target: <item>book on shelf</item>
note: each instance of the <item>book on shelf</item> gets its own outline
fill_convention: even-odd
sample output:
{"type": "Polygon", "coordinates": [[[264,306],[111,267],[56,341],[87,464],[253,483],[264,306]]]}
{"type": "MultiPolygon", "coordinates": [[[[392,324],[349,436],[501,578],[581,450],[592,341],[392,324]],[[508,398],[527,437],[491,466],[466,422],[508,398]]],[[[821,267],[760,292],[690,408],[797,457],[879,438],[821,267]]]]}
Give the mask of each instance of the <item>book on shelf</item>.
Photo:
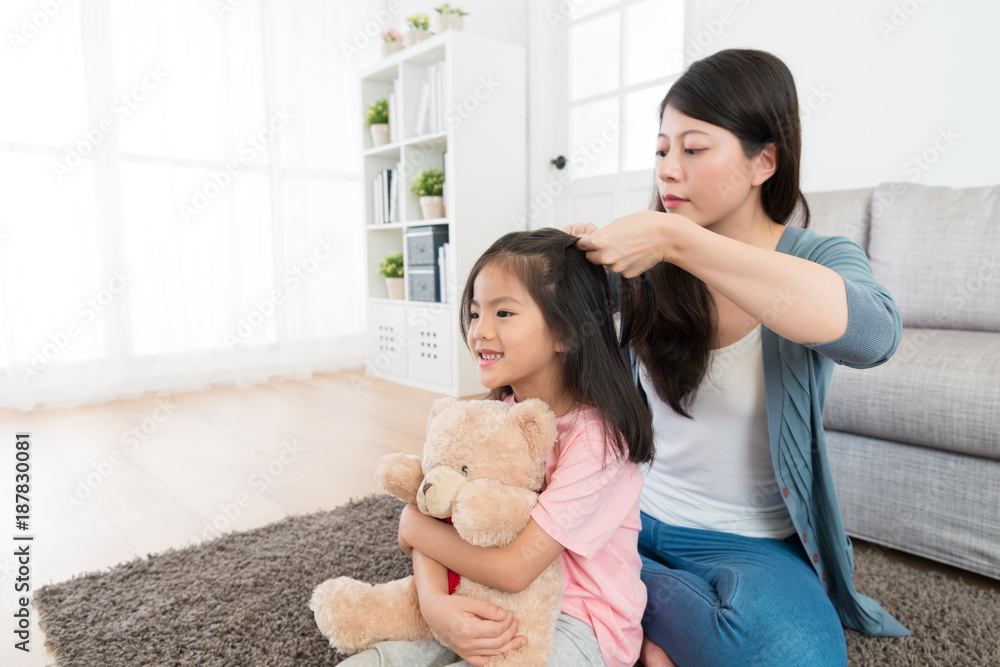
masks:
{"type": "Polygon", "coordinates": [[[394,169],[383,169],[376,173],[373,179],[373,224],[386,224],[400,221],[399,207],[398,207],[401,166],[398,160],[394,169]]]}
{"type": "Polygon", "coordinates": [[[399,107],[401,83],[398,78],[393,80],[393,92],[389,94],[388,99],[390,143],[394,143],[401,140],[401,131],[402,125],[400,122],[399,107]]]}
{"type": "Polygon", "coordinates": [[[415,123],[415,135],[420,136],[427,131],[428,124],[429,106],[431,89],[429,84],[425,81],[422,85],[420,99],[417,107],[415,123]]]}

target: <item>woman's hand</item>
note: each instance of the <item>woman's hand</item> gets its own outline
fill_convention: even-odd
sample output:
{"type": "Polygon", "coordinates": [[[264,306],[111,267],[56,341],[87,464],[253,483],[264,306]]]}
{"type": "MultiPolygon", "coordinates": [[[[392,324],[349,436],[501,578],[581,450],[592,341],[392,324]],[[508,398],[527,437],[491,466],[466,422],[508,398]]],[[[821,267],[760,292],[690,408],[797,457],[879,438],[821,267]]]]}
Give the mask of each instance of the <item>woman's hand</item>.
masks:
{"type": "Polygon", "coordinates": [[[605,265],[626,278],[634,278],[665,260],[667,242],[669,238],[668,225],[677,222],[669,218],[684,219],[678,216],[656,211],[642,211],[616,219],[603,228],[597,229],[593,224],[568,226],[564,231],[582,236],[576,247],[586,252],[587,259],[593,263],[605,265]]]}
{"type": "Polygon", "coordinates": [[[518,624],[511,614],[493,604],[476,599],[458,595],[444,595],[436,594],[428,602],[421,598],[421,610],[425,620],[441,642],[472,665],[484,665],[492,658],[523,646],[526,641],[525,637],[517,635],[518,624]]]}

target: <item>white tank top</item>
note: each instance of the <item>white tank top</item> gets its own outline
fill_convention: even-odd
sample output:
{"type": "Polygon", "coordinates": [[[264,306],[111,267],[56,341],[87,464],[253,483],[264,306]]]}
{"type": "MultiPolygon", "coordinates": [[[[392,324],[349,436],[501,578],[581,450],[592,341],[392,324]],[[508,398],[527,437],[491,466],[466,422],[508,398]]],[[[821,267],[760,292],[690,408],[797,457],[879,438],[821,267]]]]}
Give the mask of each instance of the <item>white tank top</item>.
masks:
{"type": "Polygon", "coordinates": [[[793,534],[795,529],[776,483],[768,436],[762,352],[759,325],[744,338],[731,345],[711,351],[708,371],[691,406],[692,420],[679,415],[658,397],[644,366],[640,365],[640,378],[650,403],[657,457],[646,471],[640,503],[642,511],[660,521],[674,525],[750,536],[783,539],[793,534]]]}

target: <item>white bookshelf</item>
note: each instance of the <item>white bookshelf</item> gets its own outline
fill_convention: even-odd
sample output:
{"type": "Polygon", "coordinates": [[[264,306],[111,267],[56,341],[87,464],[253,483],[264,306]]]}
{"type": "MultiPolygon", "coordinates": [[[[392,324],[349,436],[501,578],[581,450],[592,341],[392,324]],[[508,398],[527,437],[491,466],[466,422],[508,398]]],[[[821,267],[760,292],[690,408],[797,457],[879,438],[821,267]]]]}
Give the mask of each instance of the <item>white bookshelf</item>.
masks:
{"type": "Polygon", "coordinates": [[[376,99],[394,94],[397,126],[391,143],[373,148],[367,126],[364,130],[363,170],[365,202],[367,324],[369,337],[368,370],[375,376],[458,398],[486,392],[476,379],[476,368],[460,333],[458,300],[473,263],[499,236],[515,229],[515,220],[523,219],[526,206],[526,95],[524,49],[456,31],[447,31],[392,55],[360,73],[363,111],[376,99]],[[389,299],[378,265],[389,252],[404,252],[404,267],[411,266],[405,236],[408,229],[432,225],[446,230],[450,250],[445,303],[415,300],[407,276],[404,300],[389,299]],[[418,199],[409,189],[422,167],[445,168],[445,217],[423,220],[418,199]],[[383,169],[395,169],[402,164],[397,200],[398,222],[376,224],[373,181],[383,169]],[[440,128],[427,127],[418,135],[417,112],[430,67],[440,67],[440,128]]]}

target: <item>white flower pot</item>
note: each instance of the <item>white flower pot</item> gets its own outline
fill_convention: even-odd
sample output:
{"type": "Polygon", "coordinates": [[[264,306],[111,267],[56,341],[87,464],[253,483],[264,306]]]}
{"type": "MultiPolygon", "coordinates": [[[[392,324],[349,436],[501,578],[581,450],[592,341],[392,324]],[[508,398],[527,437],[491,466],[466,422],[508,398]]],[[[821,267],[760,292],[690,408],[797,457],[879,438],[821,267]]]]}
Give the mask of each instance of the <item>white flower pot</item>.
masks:
{"type": "Polygon", "coordinates": [[[458,14],[450,13],[446,14],[438,14],[435,18],[436,20],[437,32],[443,32],[450,29],[453,30],[462,30],[464,21],[462,16],[458,14]]]}
{"type": "Polygon", "coordinates": [[[370,126],[373,147],[377,147],[388,143],[389,139],[389,126],[386,122],[379,124],[374,124],[370,126]]]}
{"type": "Polygon", "coordinates": [[[385,278],[388,297],[389,299],[404,300],[404,278],[400,277],[396,278],[390,278],[385,278]]]}
{"type": "Polygon", "coordinates": [[[403,46],[402,42],[395,40],[383,41],[381,46],[382,56],[387,57],[398,51],[402,50],[403,46]]]}
{"type": "Polygon", "coordinates": [[[422,213],[424,219],[435,219],[443,217],[443,196],[421,196],[419,200],[422,213]]]}
{"type": "Polygon", "coordinates": [[[430,32],[428,30],[420,29],[410,29],[403,35],[405,46],[412,46],[416,44],[430,36],[430,32]]]}

